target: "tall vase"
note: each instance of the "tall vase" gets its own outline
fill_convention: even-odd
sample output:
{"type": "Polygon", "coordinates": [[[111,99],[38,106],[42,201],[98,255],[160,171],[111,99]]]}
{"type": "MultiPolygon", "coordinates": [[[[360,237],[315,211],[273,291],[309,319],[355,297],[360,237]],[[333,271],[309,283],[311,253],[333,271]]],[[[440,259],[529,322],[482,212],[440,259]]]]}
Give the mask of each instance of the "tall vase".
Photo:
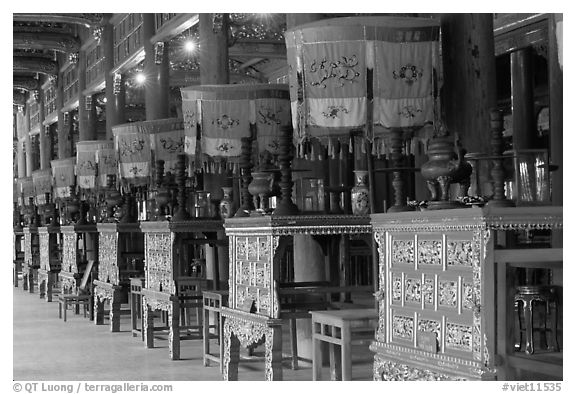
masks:
{"type": "Polygon", "coordinates": [[[195,218],[207,218],[210,216],[209,201],[210,195],[209,197],[209,192],[205,191],[197,191],[195,194],[196,199],[195,200],[195,218]]]}
{"type": "Polygon", "coordinates": [[[365,215],[369,214],[370,210],[369,195],[369,189],[367,185],[368,171],[364,170],[355,170],[354,174],[355,186],[351,189],[352,211],[353,215],[365,215]]]}
{"type": "Polygon", "coordinates": [[[233,187],[222,187],[223,197],[219,205],[220,211],[220,215],[222,219],[225,219],[233,216],[235,212],[233,204],[233,200],[232,195],[233,187]]]}

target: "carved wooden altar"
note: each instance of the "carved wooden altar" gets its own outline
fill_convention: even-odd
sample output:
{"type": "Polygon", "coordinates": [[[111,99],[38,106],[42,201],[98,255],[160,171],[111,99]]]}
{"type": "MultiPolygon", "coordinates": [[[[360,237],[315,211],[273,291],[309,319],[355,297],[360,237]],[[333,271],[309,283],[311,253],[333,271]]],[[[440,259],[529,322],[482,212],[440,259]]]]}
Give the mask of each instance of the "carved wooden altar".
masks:
{"type": "Polygon", "coordinates": [[[63,294],[69,294],[76,293],[85,269],[87,263],[89,259],[96,260],[98,247],[98,231],[95,224],[77,225],[61,226],[62,240],[62,266],[59,277],[63,294]]]}
{"type": "MultiPolygon", "coordinates": [[[[24,274],[23,270],[24,258],[24,233],[22,227],[18,228],[14,228],[13,233],[13,283],[14,287],[19,287],[19,273],[24,274]]],[[[27,285],[23,285],[25,291],[27,289],[27,285]]]]}
{"type": "Polygon", "coordinates": [[[59,273],[61,269],[61,235],[59,226],[44,226],[38,227],[39,249],[40,267],[38,270],[38,280],[39,294],[40,298],[45,298],[47,302],[52,302],[52,294],[54,285],[57,281],[59,273]]]}
{"type": "Polygon", "coordinates": [[[223,376],[224,380],[238,380],[239,345],[246,347],[265,343],[265,380],[282,380],[282,324],[283,314],[278,290],[280,277],[280,260],[286,243],[289,237],[299,234],[318,236],[365,234],[371,231],[369,216],[338,215],[309,216],[269,216],[226,219],[225,223],[226,233],[229,237],[229,253],[230,257],[229,276],[229,307],[222,307],[222,314],[224,321],[224,343],[223,376]]]}
{"type": "MultiPolygon", "coordinates": [[[[168,337],[170,359],[175,360],[180,359],[180,331],[187,326],[179,321],[183,312],[188,308],[202,309],[202,290],[207,290],[207,280],[204,272],[191,272],[197,268],[189,265],[194,261],[194,252],[189,250],[188,245],[193,248],[208,244],[217,244],[227,242],[218,238],[218,233],[223,231],[222,220],[195,219],[190,221],[172,222],[165,221],[149,222],[142,222],[141,227],[145,237],[145,258],[146,262],[145,277],[145,284],[141,292],[143,296],[143,312],[145,343],[146,348],[154,348],[154,333],[153,312],[159,310],[167,312],[169,332],[168,337]]],[[[214,276],[214,283],[219,283],[217,264],[217,257],[213,268],[214,276]]],[[[188,327],[198,329],[199,339],[202,335],[201,320],[198,326],[188,327]]],[[[202,271],[207,267],[199,267],[202,271]]]]}
{"type": "Polygon", "coordinates": [[[103,324],[104,318],[104,301],[110,301],[110,327],[112,332],[118,332],[120,328],[120,313],[121,303],[127,303],[130,278],[143,276],[144,239],[138,223],[98,223],[97,227],[98,233],[98,279],[93,281],[94,287],[94,298],[95,324],[103,324]]]}
{"type": "Polygon", "coordinates": [[[546,229],[559,229],[562,225],[562,207],[528,208],[481,208],[477,208],[372,215],[372,223],[379,254],[379,290],[376,294],[379,306],[379,324],[375,340],[370,347],[375,353],[374,380],[484,380],[505,378],[503,368],[511,354],[510,347],[513,343],[507,315],[513,311],[513,301],[509,298],[511,284],[501,274],[502,256],[523,256],[514,260],[524,259],[530,264],[531,254],[540,259],[547,254],[553,259],[558,259],[558,249],[526,249],[522,251],[506,249],[506,238],[513,230],[546,229]]]}
{"type": "Polygon", "coordinates": [[[35,276],[37,278],[37,271],[40,267],[39,243],[38,236],[38,227],[23,227],[24,237],[24,257],[23,280],[24,285],[22,290],[27,290],[32,294],[34,291],[35,276]]]}

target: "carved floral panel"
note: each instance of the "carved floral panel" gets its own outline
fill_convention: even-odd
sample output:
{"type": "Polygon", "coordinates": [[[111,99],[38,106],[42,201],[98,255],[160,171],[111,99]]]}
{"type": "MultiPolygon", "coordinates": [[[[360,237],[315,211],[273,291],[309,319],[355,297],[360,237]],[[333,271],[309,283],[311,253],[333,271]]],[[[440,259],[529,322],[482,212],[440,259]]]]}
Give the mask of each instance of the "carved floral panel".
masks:
{"type": "Polygon", "coordinates": [[[98,268],[99,276],[99,280],[115,284],[119,283],[119,269],[117,263],[117,233],[102,232],[99,236],[99,264],[98,268]]]}
{"type": "Polygon", "coordinates": [[[247,238],[245,237],[237,237],[236,240],[236,259],[238,260],[242,260],[246,259],[247,255],[247,248],[246,244],[247,238]]]}
{"type": "Polygon", "coordinates": [[[395,338],[405,339],[408,340],[412,340],[413,336],[414,326],[414,318],[412,317],[398,315],[394,315],[392,323],[392,336],[395,338]]]}
{"type": "Polygon", "coordinates": [[[392,247],[392,265],[401,264],[414,264],[414,240],[393,240],[392,247]]]}
{"type": "Polygon", "coordinates": [[[434,304],[434,297],[435,291],[434,278],[429,276],[425,276],[423,285],[422,286],[422,296],[424,300],[424,304],[425,306],[434,304]]]}
{"type": "Polygon", "coordinates": [[[258,260],[258,238],[256,237],[249,237],[247,240],[247,260],[254,261],[258,260]]]}
{"type": "Polygon", "coordinates": [[[40,257],[41,269],[49,271],[50,269],[49,243],[49,233],[43,233],[39,235],[39,243],[40,257]]]}
{"type": "Polygon", "coordinates": [[[466,351],[472,351],[472,327],[470,326],[452,323],[447,322],[446,325],[446,336],[445,340],[446,348],[457,350],[466,351]]]}
{"type": "Polygon", "coordinates": [[[75,273],[78,272],[77,265],[77,254],[76,241],[77,239],[76,234],[66,233],[63,236],[63,250],[62,267],[62,271],[75,273]]]}
{"type": "Polygon", "coordinates": [[[435,333],[438,340],[440,340],[441,336],[441,322],[436,320],[430,319],[425,319],[419,318],[418,323],[418,331],[423,332],[431,332],[435,333]]]}
{"type": "Polygon", "coordinates": [[[463,281],[462,286],[462,293],[461,297],[462,301],[462,307],[465,311],[466,310],[472,311],[474,308],[473,285],[472,283],[467,281],[463,281]]]}
{"type": "Polygon", "coordinates": [[[401,274],[397,273],[393,273],[392,276],[392,301],[393,303],[397,302],[400,303],[402,298],[402,278],[401,274]]]}
{"type": "Polygon", "coordinates": [[[270,257],[270,244],[267,237],[259,237],[258,240],[258,260],[261,261],[269,261],[270,257]]]}
{"type": "Polygon", "coordinates": [[[24,236],[24,252],[25,264],[30,265],[32,265],[32,245],[31,234],[25,233],[24,236]]]}
{"type": "Polygon", "coordinates": [[[447,262],[448,266],[465,267],[472,267],[473,262],[476,257],[474,250],[472,241],[447,241],[447,262]]]}
{"type": "Polygon", "coordinates": [[[457,306],[457,288],[458,286],[456,281],[448,280],[439,280],[438,299],[438,304],[441,306],[453,307],[456,308],[457,306]]]}
{"type": "Polygon", "coordinates": [[[174,272],[172,253],[173,233],[147,233],[145,238],[146,246],[145,256],[146,260],[146,286],[154,290],[170,294],[175,294],[175,287],[173,278],[174,272]]]}
{"type": "Polygon", "coordinates": [[[442,261],[442,240],[418,240],[418,264],[425,265],[441,265],[442,261]]]}
{"type": "Polygon", "coordinates": [[[406,278],[405,283],[405,302],[420,303],[421,301],[421,295],[422,291],[421,284],[421,280],[412,278],[406,278]]]}

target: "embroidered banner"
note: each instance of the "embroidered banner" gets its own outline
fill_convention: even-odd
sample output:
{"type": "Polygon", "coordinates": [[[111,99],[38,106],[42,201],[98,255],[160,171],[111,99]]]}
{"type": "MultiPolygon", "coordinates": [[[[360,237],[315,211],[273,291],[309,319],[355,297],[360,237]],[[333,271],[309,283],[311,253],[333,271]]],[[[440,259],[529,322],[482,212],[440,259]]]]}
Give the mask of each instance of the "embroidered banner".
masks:
{"type": "Polygon", "coordinates": [[[112,130],[114,135],[115,147],[118,155],[119,171],[120,178],[131,183],[139,183],[146,182],[150,174],[148,165],[151,160],[150,138],[143,128],[139,127],[141,122],[136,122],[113,127],[112,130]]]}
{"type": "Polygon", "coordinates": [[[197,140],[198,136],[197,127],[198,103],[196,99],[187,99],[187,96],[183,93],[182,101],[184,134],[184,153],[185,153],[194,160],[197,154],[197,140]]]}
{"type": "Polygon", "coordinates": [[[254,100],[255,114],[257,137],[257,146],[259,152],[267,151],[275,155],[279,154],[279,147],[281,132],[281,126],[291,125],[290,104],[289,100],[283,99],[273,99],[267,98],[254,100]]]}
{"type": "MultiPolygon", "coordinates": [[[[285,32],[286,39],[294,140],[302,146],[312,146],[305,142],[311,138],[320,139],[322,143],[330,145],[334,139],[347,141],[352,131],[362,129],[366,140],[373,142],[379,153],[385,143],[374,140],[386,137],[391,127],[413,128],[422,127],[434,120],[435,110],[434,83],[440,83],[439,36],[439,20],[419,18],[385,17],[343,17],[336,20],[324,20],[304,25],[285,32]]],[[[306,153],[299,149],[299,154],[306,153]]]]}
{"type": "Polygon", "coordinates": [[[44,170],[38,170],[33,172],[32,175],[35,196],[39,197],[43,201],[45,193],[52,193],[52,174],[50,169],[46,169],[44,170]]]}
{"type": "Polygon", "coordinates": [[[34,185],[32,177],[27,177],[23,178],[19,178],[18,180],[19,186],[19,191],[23,197],[24,199],[24,204],[28,205],[28,201],[29,197],[33,197],[35,196],[35,192],[34,185]]]}
{"type": "Polygon", "coordinates": [[[174,174],[178,155],[184,153],[184,130],[182,129],[164,132],[153,133],[151,141],[152,143],[151,147],[154,155],[154,160],[164,160],[164,168],[165,172],[170,172],[174,174]]]}
{"type": "Polygon", "coordinates": [[[118,173],[118,169],[117,153],[113,146],[106,148],[100,148],[96,153],[96,160],[98,168],[98,172],[99,186],[107,187],[107,175],[114,175],[118,173]]]}
{"type": "Polygon", "coordinates": [[[67,187],[74,186],[75,182],[75,170],[76,158],[72,157],[64,159],[51,160],[52,174],[54,181],[54,185],[57,187],[67,187]]]}
{"type": "Polygon", "coordinates": [[[237,169],[243,138],[252,137],[257,141],[256,147],[259,152],[266,150],[273,154],[278,154],[280,127],[291,123],[288,86],[279,84],[253,84],[251,85],[214,85],[196,86],[182,89],[182,98],[184,119],[184,150],[187,154],[198,158],[196,165],[209,172],[224,166],[237,169]],[[197,145],[197,137],[201,141],[197,145]]]}

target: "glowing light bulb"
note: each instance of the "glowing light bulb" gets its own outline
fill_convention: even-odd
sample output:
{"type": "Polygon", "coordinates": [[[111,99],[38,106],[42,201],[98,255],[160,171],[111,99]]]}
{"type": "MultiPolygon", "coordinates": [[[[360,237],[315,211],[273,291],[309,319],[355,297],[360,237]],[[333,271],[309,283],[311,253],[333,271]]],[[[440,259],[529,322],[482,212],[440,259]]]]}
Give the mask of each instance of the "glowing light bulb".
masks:
{"type": "Polygon", "coordinates": [[[138,73],[137,75],[136,73],[135,79],[136,83],[140,84],[140,85],[144,83],[146,79],[146,76],[142,73],[138,73]]]}
{"type": "Polygon", "coordinates": [[[190,40],[189,40],[185,42],[184,47],[187,52],[192,52],[196,50],[196,44],[194,41],[190,40]]]}

